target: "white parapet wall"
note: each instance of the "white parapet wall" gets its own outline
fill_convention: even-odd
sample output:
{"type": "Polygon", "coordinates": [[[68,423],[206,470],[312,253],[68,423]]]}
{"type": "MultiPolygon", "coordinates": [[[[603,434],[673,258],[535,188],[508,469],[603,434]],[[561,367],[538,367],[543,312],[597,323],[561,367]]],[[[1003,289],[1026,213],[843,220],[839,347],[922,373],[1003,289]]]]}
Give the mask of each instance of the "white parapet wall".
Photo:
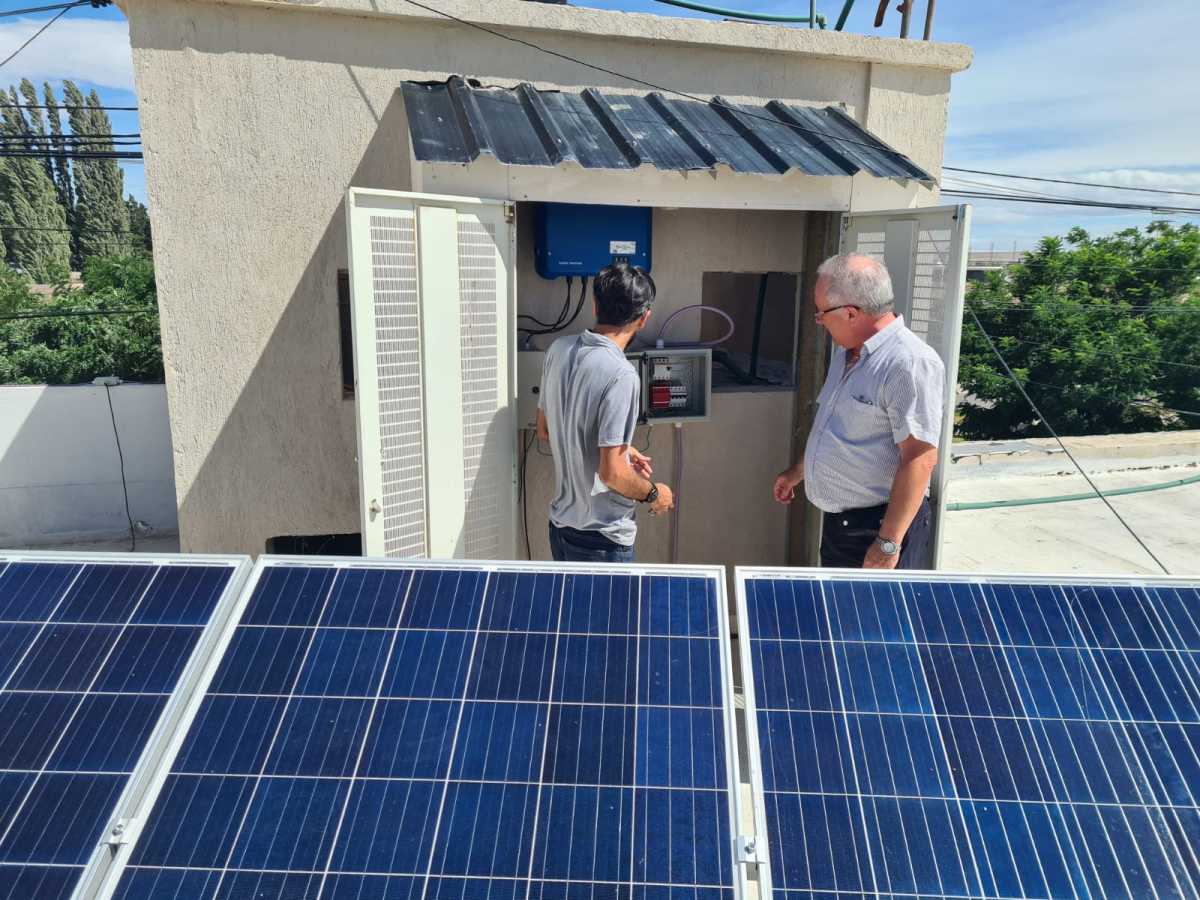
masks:
{"type": "Polygon", "coordinates": [[[120,462],[113,426],[114,416],[123,454],[130,513],[135,522],[145,524],[153,535],[177,532],[177,516],[166,392],[164,385],[121,384],[111,388],[112,414],[104,386],[0,386],[0,548],[34,547],[118,537],[129,532],[120,462]]]}

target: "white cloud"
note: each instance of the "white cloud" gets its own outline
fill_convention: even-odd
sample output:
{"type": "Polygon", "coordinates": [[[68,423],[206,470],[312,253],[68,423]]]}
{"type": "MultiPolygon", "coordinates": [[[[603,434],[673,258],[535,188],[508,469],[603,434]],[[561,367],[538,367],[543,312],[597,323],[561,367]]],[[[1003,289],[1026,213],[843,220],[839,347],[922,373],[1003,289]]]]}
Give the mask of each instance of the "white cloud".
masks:
{"type": "MultiPolygon", "coordinates": [[[[1120,186],[1200,190],[1200,104],[1195,86],[1200,83],[1200,55],[1195,50],[1195,35],[1200,29],[1200,4],[1192,0],[1161,0],[1153,15],[1132,16],[1123,0],[1045,4],[1036,18],[1000,31],[973,16],[962,22],[963,38],[975,46],[974,66],[953,79],[946,163],[953,166],[1072,179],[1120,186]]],[[[1097,234],[1169,217],[1161,213],[1124,213],[1113,210],[1031,205],[975,200],[973,243],[1032,246],[1041,235],[1062,233],[1075,224],[1097,234]]],[[[1188,198],[994,178],[946,172],[947,184],[970,190],[989,190],[962,178],[1055,196],[1196,207],[1188,198]]]]}
{"type": "Polygon", "coordinates": [[[1139,188],[1145,187],[1156,188],[1179,189],[1200,188],[1200,171],[1167,171],[1147,169],[1114,169],[1108,170],[1085,171],[1080,173],[1078,179],[1117,186],[1139,188]]]}
{"type": "MultiPolygon", "coordinates": [[[[125,21],[90,18],[72,18],[68,15],[50,27],[19,54],[3,71],[6,80],[15,82],[28,77],[40,89],[43,81],[55,82],[65,79],[132,91],[134,87],[128,27],[125,21]]],[[[15,50],[45,24],[45,19],[19,19],[0,24],[0,58],[15,50]]]]}
{"type": "Polygon", "coordinates": [[[1195,163],[1195,148],[1200,145],[1200,118],[1197,114],[1196,84],[1200,84],[1200,53],[1196,52],[1195,34],[1200,33],[1200,5],[1193,0],[1161,0],[1152,14],[1134,15],[1123,0],[1105,0],[1063,22],[1036,18],[1029,29],[1015,29],[1000,39],[982,36],[972,68],[955,78],[951,98],[950,153],[952,164],[1037,173],[1169,167],[1195,163]]]}
{"type": "Polygon", "coordinates": [[[983,225],[1008,225],[1027,222],[1034,217],[1030,214],[1013,210],[1013,209],[995,206],[980,206],[975,209],[972,219],[973,225],[977,227],[983,225]]]}

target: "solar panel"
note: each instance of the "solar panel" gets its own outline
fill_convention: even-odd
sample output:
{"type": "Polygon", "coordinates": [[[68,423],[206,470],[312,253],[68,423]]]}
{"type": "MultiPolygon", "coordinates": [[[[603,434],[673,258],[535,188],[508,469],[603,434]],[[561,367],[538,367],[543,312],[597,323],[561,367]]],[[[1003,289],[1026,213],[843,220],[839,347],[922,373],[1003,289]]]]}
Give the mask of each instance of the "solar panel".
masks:
{"type": "Polygon", "coordinates": [[[1051,583],[1013,577],[985,579],[913,573],[815,573],[746,569],[738,573],[741,654],[746,683],[751,774],[759,796],[758,827],[769,844],[764,886],[777,900],[865,894],[934,897],[1196,896],[1200,888],[1200,594],[1197,583],[1174,580],[1067,579],[1051,583]]]}
{"type": "Polygon", "coordinates": [[[732,900],[739,883],[732,856],[738,809],[730,659],[722,569],[477,565],[371,561],[299,561],[263,557],[247,585],[243,608],[115,891],[119,899],[229,897],[382,900],[732,900]]]}
{"type": "Polygon", "coordinates": [[[196,558],[187,561],[146,558],[23,554],[0,556],[0,898],[54,900],[71,896],[116,810],[136,797],[131,782],[149,743],[172,725],[165,711],[212,614],[234,584],[241,560],[196,558]]]}

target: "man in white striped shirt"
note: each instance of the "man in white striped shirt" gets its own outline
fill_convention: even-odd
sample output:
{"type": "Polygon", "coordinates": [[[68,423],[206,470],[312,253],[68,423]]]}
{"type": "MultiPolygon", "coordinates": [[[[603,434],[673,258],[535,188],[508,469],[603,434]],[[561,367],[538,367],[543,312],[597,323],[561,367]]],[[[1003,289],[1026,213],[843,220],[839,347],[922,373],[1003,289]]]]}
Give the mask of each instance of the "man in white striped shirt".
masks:
{"type": "Polygon", "coordinates": [[[802,459],[777,477],[773,491],[778,502],[789,504],[802,480],[807,498],[824,512],[820,564],[830,567],[925,568],[932,520],[927,495],[936,461],[943,416],[944,366],[936,352],[911,332],[894,312],[891,278],[883,265],[867,256],[851,254],[833,257],[820,266],[815,291],[815,320],[826,328],[836,346],[802,459]]]}

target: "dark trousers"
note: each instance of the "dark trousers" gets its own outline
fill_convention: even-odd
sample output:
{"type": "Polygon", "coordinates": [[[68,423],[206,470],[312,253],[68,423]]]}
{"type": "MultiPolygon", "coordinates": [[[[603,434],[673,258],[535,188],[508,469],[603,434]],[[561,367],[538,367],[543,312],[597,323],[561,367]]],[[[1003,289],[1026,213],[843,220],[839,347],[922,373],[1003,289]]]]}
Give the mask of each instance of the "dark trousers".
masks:
{"type": "MultiPolygon", "coordinates": [[[[824,518],[820,554],[822,567],[861,568],[867,552],[877,536],[887,509],[886,505],[845,511],[840,513],[825,513],[824,518]]],[[[927,497],[922,503],[902,543],[898,569],[928,569],[932,518],[929,501],[927,497]]]]}
{"type": "Polygon", "coordinates": [[[557,527],[551,523],[549,527],[549,539],[553,560],[563,562],[585,562],[632,563],[635,557],[634,547],[616,543],[599,532],[557,527]]]}

